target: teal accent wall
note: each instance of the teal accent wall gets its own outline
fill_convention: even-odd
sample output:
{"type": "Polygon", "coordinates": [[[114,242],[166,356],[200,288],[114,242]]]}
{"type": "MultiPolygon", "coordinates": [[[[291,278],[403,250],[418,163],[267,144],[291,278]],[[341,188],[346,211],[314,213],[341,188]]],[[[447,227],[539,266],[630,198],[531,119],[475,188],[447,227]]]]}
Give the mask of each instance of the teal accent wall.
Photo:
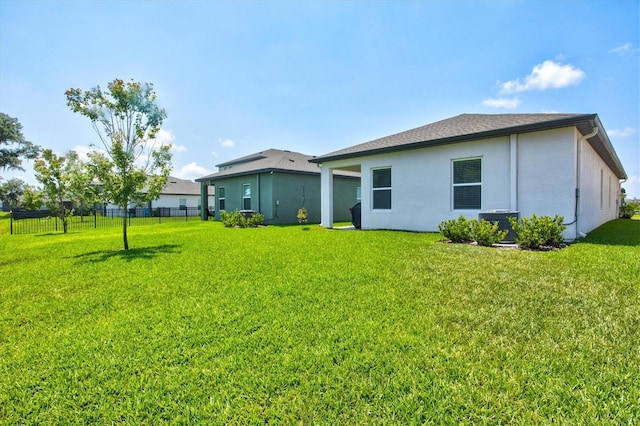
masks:
{"type": "MultiPolygon", "coordinates": [[[[320,175],[271,172],[214,180],[209,183],[216,185],[215,212],[215,219],[220,221],[219,196],[219,187],[225,187],[225,207],[226,211],[242,210],[242,192],[243,184],[251,184],[252,195],[251,209],[264,215],[266,224],[289,224],[298,222],[297,215],[298,209],[304,206],[308,212],[308,223],[320,223],[321,218],[320,201],[320,175]]],[[[360,178],[346,178],[334,176],[334,221],[351,221],[351,216],[348,209],[358,202],[356,198],[356,189],[360,184],[360,178]]]]}

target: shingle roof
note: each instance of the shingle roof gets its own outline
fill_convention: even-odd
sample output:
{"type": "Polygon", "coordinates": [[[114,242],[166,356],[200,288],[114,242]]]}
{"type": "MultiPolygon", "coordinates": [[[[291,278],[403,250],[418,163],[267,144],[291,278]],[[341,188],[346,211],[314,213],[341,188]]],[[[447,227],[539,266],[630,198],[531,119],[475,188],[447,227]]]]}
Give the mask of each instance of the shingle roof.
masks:
{"type": "MultiPolygon", "coordinates": [[[[263,151],[223,163],[217,165],[217,167],[227,167],[227,169],[219,172],[196,179],[197,182],[212,180],[228,177],[274,171],[293,173],[312,174],[320,174],[320,167],[316,164],[311,163],[312,156],[292,151],[273,149],[263,151]]],[[[339,174],[346,176],[359,176],[358,174],[349,172],[339,172],[339,174]]]]}
{"type": "Polygon", "coordinates": [[[166,195],[200,195],[200,184],[194,182],[190,180],[186,180],[177,178],[172,176],[168,176],[166,185],[161,192],[161,194],[166,195]]]}
{"type": "Polygon", "coordinates": [[[626,178],[626,174],[596,114],[541,114],[463,114],[423,126],[346,148],[313,158],[310,162],[319,163],[334,160],[358,157],[396,151],[446,144],[519,133],[523,133],[572,126],[576,126],[583,135],[590,133],[595,124],[601,129],[598,135],[589,141],[612,169],[617,173],[619,178],[626,178]]]}

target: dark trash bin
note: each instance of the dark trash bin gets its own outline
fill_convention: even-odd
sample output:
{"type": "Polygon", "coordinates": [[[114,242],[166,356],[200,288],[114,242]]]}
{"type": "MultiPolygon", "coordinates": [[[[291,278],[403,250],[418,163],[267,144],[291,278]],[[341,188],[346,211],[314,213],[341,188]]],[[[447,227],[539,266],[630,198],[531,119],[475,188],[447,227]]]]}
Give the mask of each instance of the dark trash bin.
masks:
{"type": "Polygon", "coordinates": [[[351,208],[349,210],[351,214],[353,226],[357,229],[361,229],[361,203],[359,202],[356,204],[351,208]]]}

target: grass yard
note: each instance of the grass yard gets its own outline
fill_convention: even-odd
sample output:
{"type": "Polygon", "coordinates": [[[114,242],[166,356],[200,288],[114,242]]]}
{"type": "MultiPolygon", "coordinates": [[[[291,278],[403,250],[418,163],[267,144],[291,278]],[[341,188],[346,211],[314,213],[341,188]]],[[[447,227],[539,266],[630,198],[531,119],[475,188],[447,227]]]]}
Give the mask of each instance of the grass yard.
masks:
{"type": "Polygon", "coordinates": [[[100,229],[67,234],[7,235],[8,218],[0,218],[0,424],[178,423],[247,424],[399,424],[484,423],[637,424],[640,410],[640,220],[616,220],[593,232],[587,239],[556,252],[531,252],[439,243],[439,235],[382,231],[335,231],[306,226],[227,229],[217,222],[193,222],[129,228],[130,252],[122,252],[120,229],[100,229]]]}

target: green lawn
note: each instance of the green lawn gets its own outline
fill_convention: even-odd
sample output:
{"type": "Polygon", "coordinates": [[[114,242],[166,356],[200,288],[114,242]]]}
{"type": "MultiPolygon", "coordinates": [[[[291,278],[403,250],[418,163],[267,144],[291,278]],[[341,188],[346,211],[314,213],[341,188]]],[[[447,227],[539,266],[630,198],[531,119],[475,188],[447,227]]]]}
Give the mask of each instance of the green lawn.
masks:
{"type": "Polygon", "coordinates": [[[317,225],[228,230],[216,222],[173,223],[129,229],[130,252],[122,252],[119,229],[100,229],[68,234],[7,235],[8,219],[0,220],[0,424],[181,423],[246,424],[398,424],[485,423],[636,424],[640,410],[640,220],[616,220],[593,232],[587,239],[556,252],[532,252],[439,243],[439,235],[400,232],[321,230],[317,225]]]}

